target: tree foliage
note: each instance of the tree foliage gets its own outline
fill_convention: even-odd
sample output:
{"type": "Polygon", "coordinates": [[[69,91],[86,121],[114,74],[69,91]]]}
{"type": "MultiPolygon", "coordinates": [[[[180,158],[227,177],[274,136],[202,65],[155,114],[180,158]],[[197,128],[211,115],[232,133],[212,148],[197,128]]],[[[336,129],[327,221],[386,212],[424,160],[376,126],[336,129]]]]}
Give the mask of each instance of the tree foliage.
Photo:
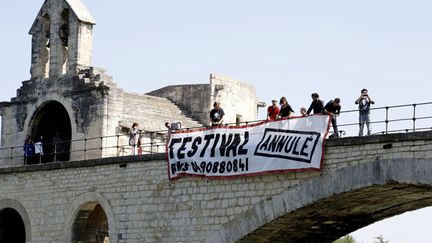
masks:
{"type": "MultiPolygon", "coordinates": [[[[350,235],[347,235],[333,242],[334,243],[364,243],[362,242],[357,241],[354,237],[350,235]]],[[[385,240],[385,238],[380,234],[379,236],[375,237],[373,243],[390,243],[390,241],[389,240],[385,240]]]]}
{"type": "Polygon", "coordinates": [[[380,233],[380,235],[374,238],[375,239],[377,240],[375,241],[373,242],[375,243],[389,243],[389,241],[384,239],[384,238],[380,233]]]}
{"type": "Polygon", "coordinates": [[[353,236],[349,235],[347,235],[333,242],[334,243],[358,243],[353,236]]]}

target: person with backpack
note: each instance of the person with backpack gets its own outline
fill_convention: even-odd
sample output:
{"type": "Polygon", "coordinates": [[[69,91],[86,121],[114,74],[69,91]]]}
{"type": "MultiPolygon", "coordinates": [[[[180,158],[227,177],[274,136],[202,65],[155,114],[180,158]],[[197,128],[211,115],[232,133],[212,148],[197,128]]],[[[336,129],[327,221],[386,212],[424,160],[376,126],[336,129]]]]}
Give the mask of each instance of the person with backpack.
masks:
{"type": "Polygon", "coordinates": [[[358,105],[359,111],[359,136],[363,136],[364,125],[366,124],[367,130],[367,135],[371,135],[370,124],[370,120],[369,116],[370,112],[370,105],[375,103],[372,99],[368,94],[368,90],[367,89],[363,89],[361,90],[361,94],[359,97],[354,103],[358,105]]]}

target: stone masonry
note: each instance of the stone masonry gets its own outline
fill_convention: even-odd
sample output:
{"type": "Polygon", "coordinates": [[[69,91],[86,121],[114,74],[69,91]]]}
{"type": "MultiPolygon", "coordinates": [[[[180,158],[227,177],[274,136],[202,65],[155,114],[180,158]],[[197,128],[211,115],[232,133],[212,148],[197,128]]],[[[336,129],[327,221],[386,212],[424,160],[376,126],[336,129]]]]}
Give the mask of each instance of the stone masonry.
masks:
{"type": "Polygon", "coordinates": [[[163,142],[166,121],[180,120],[187,127],[208,125],[208,114],[214,101],[220,101],[226,113],[225,123],[255,120],[258,108],[264,105],[258,101],[254,88],[244,82],[211,73],[209,84],[168,86],[146,94],[135,94],[121,90],[104,69],[92,67],[92,32],[95,21],[89,12],[79,0],[45,0],[31,28],[32,41],[31,78],[24,82],[10,101],[0,103],[0,114],[2,118],[0,158],[0,237],[13,237],[13,233],[25,234],[26,242],[32,243],[61,242],[103,242],[105,236],[114,243],[174,242],[329,242],[354,230],[384,218],[431,205],[432,167],[432,132],[386,135],[327,140],[323,172],[297,172],[213,180],[185,177],[175,181],[168,181],[165,154],[111,157],[128,154],[119,151],[127,141],[128,130],[133,122],[138,122],[146,135],[143,142],[153,141],[155,135],[163,142]],[[24,166],[22,145],[27,136],[43,137],[45,145],[55,141],[66,142],[60,149],[66,155],[41,164],[24,166]],[[21,225],[24,229],[11,228],[12,233],[4,231],[10,226],[21,225]]]}
{"type": "MultiPolygon", "coordinates": [[[[310,225],[314,218],[307,219],[306,215],[314,215],[308,208],[321,200],[325,200],[316,210],[324,212],[339,212],[354,216],[365,210],[381,210],[380,218],[373,218],[373,222],[393,215],[427,206],[432,204],[426,195],[431,191],[432,181],[430,175],[432,171],[432,132],[415,133],[327,140],[324,170],[320,172],[300,172],[227,179],[208,180],[203,178],[184,177],[175,181],[168,181],[164,154],[59,163],[0,169],[0,206],[13,208],[20,212],[26,227],[27,242],[71,242],[71,226],[80,208],[89,203],[99,202],[108,217],[110,242],[233,242],[251,234],[251,238],[243,242],[259,241],[263,242],[319,242],[312,235],[323,238],[320,242],[329,242],[357,228],[335,228],[330,231],[318,224],[331,225],[332,220],[321,215],[323,221],[310,225]],[[366,189],[374,185],[377,189],[371,189],[361,197],[361,191],[356,194],[357,199],[361,198],[363,207],[351,201],[340,211],[336,203],[340,195],[361,189],[366,189]],[[292,229],[283,235],[278,235],[282,226],[276,219],[297,211],[297,220],[292,229]],[[404,192],[397,189],[397,183],[408,189],[404,192]],[[280,237],[273,241],[270,236],[280,237]],[[304,209],[304,218],[299,218],[304,209]],[[308,228],[302,229],[304,223],[308,228]]],[[[376,214],[372,211],[360,218],[369,224],[368,217],[376,214]]],[[[365,226],[357,223],[356,227],[365,226]]]]}
{"type": "Polygon", "coordinates": [[[186,85],[172,85],[147,93],[150,95],[167,98],[187,112],[192,117],[205,125],[209,125],[209,114],[215,101],[220,102],[226,114],[224,118],[224,123],[232,123],[249,121],[253,121],[257,119],[258,108],[266,106],[264,102],[259,102],[255,92],[254,87],[244,82],[220,75],[210,74],[210,80],[209,84],[186,85]]]}
{"type": "MultiPolygon", "coordinates": [[[[116,156],[120,153],[129,154],[124,148],[128,146],[127,134],[133,122],[139,123],[143,133],[143,144],[164,143],[166,130],[164,122],[180,121],[184,128],[208,125],[211,106],[214,100],[221,101],[225,105],[226,117],[225,122],[255,120],[257,115],[257,98],[253,87],[243,82],[211,74],[210,84],[173,86],[145,94],[139,94],[127,92],[120,88],[104,69],[93,67],[91,63],[92,56],[93,28],[96,22],[80,0],[45,0],[29,32],[32,36],[31,79],[23,82],[16,95],[10,101],[0,102],[0,114],[2,118],[0,160],[0,167],[22,165],[24,161],[22,145],[28,135],[36,139],[42,137],[45,144],[53,144],[57,141],[73,141],[63,147],[70,151],[62,160],[70,159],[74,160],[116,156]],[[12,157],[22,157],[6,165],[5,159],[12,157]],[[84,156],[82,150],[91,151],[84,156]],[[101,141],[100,137],[109,137],[101,141]],[[52,116],[57,118],[54,122],[52,116]],[[121,135],[121,139],[116,138],[121,135]]],[[[52,154],[58,149],[51,145],[52,154]]]]}

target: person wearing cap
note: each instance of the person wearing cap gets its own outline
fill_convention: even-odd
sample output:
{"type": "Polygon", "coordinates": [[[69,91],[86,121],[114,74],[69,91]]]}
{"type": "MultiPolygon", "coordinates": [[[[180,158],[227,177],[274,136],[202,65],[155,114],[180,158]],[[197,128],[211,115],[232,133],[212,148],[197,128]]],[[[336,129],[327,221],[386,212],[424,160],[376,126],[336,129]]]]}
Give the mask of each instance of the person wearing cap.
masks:
{"type": "Polygon", "coordinates": [[[313,93],[311,94],[312,100],[312,102],[306,113],[308,116],[313,110],[313,114],[323,114],[324,112],[324,103],[323,101],[319,99],[319,97],[318,93],[313,93]]]}
{"type": "Polygon", "coordinates": [[[272,105],[268,107],[267,112],[267,120],[276,120],[276,119],[279,114],[280,110],[277,104],[277,100],[272,100],[272,105]]]}
{"type": "Polygon", "coordinates": [[[359,97],[355,102],[355,104],[358,104],[359,112],[359,136],[363,136],[363,132],[364,126],[366,123],[367,131],[367,135],[371,135],[370,125],[370,121],[369,117],[370,111],[370,105],[375,103],[372,99],[368,94],[368,90],[367,89],[363,89],[361,90],[361,94],[359,97]]]}

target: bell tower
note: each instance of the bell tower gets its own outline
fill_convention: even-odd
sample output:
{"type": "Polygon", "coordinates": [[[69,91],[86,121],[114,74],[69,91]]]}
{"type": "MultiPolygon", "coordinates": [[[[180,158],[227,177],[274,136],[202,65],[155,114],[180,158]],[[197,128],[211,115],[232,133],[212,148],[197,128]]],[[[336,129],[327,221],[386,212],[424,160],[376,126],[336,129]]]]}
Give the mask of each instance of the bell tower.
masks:
{"type": "Polygon", "coordinates": [[[91,66],[93,38],[92,31],[95,20],[80,0],[46,0],[42,6],[29,32],[32,37],[31,80],[55,79],[65,75],[70,76],[77,75],[80,70],[86,69],[91,66]]]}

